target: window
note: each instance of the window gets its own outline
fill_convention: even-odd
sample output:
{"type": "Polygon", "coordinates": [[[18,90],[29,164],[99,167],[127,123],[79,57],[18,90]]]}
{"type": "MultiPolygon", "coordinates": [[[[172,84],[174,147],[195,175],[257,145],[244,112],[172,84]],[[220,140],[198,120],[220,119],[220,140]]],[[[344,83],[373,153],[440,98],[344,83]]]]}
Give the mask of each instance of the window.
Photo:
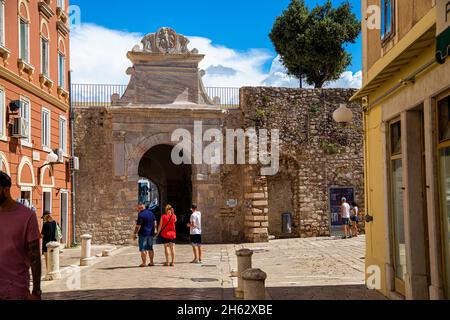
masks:
{"type": "Polygon", "coordinates": [[[5,93],[3,88],[1,86],[0,89],[0,138],[5,136],[6,135],[5,130],[5,119],[6,115],[5,104],[5,93]]]}
{"type": "Polygon", "coordinates": [[[64,12],[65,9],[65,0],[57,0],[57,7],[61,8],[64,12]]]}
{"type": "Polygon", "coordinates": [[[50,148],[51,144],[50,139],[50,132],[51,122],[50,111],[46,109],[42,108],[42,146],[45,148],[50,148]]]}
{"type": "Polygon", "coordinates": [[[29,23],[25,20],[22,18],[20,18],[20,26],[19,30],[20,42],[19,41],[20,48],[19,52],[20,58],[27,62],[29,62],[29,23]]]}
{"type": "Polygon", "coordinates": [[[438,130],[439,140],[438,149],[439,153],[440,177],[440,206],[442,214],[441,222],[442,228],[444,255],[444,260],[445,268],[444,272],[446,281],[446,291],[447,299],[450,298],[450,131],[450,118],[449,114],[450,94],[437,102],[438,118],[438,122],[439,126],[438,130]]]}
{"type": "Polygon", "coordinates": [[[386,39],[390,37],[393,33],[394,27],[394,22],[395,8],[394,6],[395,0],[382,0],[382,16],[381,37],[382,39],[386,39]]]}
{"type": "Polygon", "coordinates": [[[404,195],[403,180],[404,182],[401,143],[401,121],[397,121],[390,124],[389,128],[390,154],[390,183],[391,225],[392,223],[391,231],[394,257],[395,285],[397,291],[404,292],[404,284],[406,269],[406,256],[405,237],[404,218],[403,201],[404,195]]]}
{"type": "Polygon", "coordinates": [[[439,141],[442,142],[448,140],[450,140],[450,96],[439,101],[438,105],[439,119],[439,141]]]}
{"type": "Polygon", "coordinates": [[[63,53],[59,52],[58,55],[58,86],[62,88],[66,87],[65,86],[65,57],[63,53]]]}
{"type": "Polygon", "coordinates": [[[47,39],[43,38],[41,38],[41,73],[46,76],[48,77],[49,75],[49,42],[47,39]]]}
{"type": "Polygon", "coordinates": [[[25,98],[21,98],[21,109],[20,107],[21,118],[23,119],[25,127],[25,132],[26,138],[22,138],[22,142],[25,142],[25,144],[30,144],[31,142],[30,118],[31,110],[30,106],[30,102],[29,100],[25,98]]]}
{"type": "Polygon", "coordinates": [[[32,188],[30,187],[22,187],[21,190],[21,196],[19,200],[19,202],[29,208],[31,208],[33,207],[32,198],[32,188]]]}
{"type": "Polygon", "coordinates": [[[46,212],[44,211],[52,212],[52,194],[51,189],[44,189],[43,192],[43,200],[42,213],[46,212]]]}
{"type": "Polygon", "coordinates": [[[393,155],[402,153],[401,152],[401,125],[399,121],[392,124],[391,124],[390,128],[391,132],[391,154],[393,155]]]}
{"type": "Polygon", "coordinates": [[[65,118],[61,117],[60,116],[59,123],[59,148],[63,150],[65,154],[66,152],[67,154],[67,122],[65,118]]]}
{"type": "Polygon", "coordinates": [[[4,4],[3,0],[0,0],[0,46],[5,46],[5,23],[4,4]]]}

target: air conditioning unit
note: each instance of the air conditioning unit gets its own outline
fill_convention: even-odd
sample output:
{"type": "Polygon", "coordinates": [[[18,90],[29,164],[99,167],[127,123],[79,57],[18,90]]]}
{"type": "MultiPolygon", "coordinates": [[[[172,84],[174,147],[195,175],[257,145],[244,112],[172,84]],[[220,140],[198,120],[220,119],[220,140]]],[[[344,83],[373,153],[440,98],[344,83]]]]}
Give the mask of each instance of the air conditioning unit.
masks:
{"type": "Polygon", "coordinates": [[[70,170],[73,171],[79,171],[79,158],[77,157],[72,157],[70,160],[70,170]]]}
{"type": "Polygon", "coordinates": [[[28,122],[23,118],[14,118],[14,120],[12,128],[12,132],[11,136],[14,138],[27,138],[28,136],[28,122]]]}
{"type": "Polygon", "coordinates": [[[14,112],[18,111],[21,107],[21,101],[19,100],[14,100],[10,102],[9,106],[11,111],[14,112]]]}
{"type": "Polygon", "coordinates": [[[64,163],[64,151],[61,149],[57,149],[56,151],[55,149],[55,153],[58,157],[58,161],[56,162],[60,163],[64,163]]]}

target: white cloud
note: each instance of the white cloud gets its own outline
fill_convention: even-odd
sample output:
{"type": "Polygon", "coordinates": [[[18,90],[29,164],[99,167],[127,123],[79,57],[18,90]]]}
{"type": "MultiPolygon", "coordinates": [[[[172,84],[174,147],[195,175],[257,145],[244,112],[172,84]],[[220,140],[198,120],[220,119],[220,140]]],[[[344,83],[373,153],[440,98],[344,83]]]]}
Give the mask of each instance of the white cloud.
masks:
{"type": "Polygon", "coordinates": [[[206,38],[193,36],[195,37],[188,37],[191,42],[189,47],[198,49],[200,53],[205,54],[205,58],[200,64],[200,68],[207,71],[203,79],[206,86],[219,87],[230,87],[253,86],[261,84],[266,76],[263,71],[264,64],[272,58],[269,52],[265,50],[255,49],[251,49],[245,52],[241,52],[222,46],[213,44],[211,40],[206,38]],[[233,71],[226,74],[220,75],[215,72],[208,73],[209,68],[219,66],[233,71]]]}
{"type": "Polygon", "coordinates": [[[71,35],[71,55],[72,83],[79,83],[119,84],[127,84],[129,77],[125,73],[127,68],[131,66],[131,62],[126,58],[126,53],[132,49],[134,45],[138,44],[143,36],[139,34],[112,30],[99,26],[91,24],[81,24],[74,29],[71,35]]]}
{"type": "MultiPolygon", "coordinates": [[[[143,34],[113,30],[92,24],[81,24],[74,29],[71,36],[71,67],[73,71],[73,83],[127,84],[130,78],[124,73],[131,64],[126,55],[136,44],[140,44],[143,34]]],[[[246,51],[239,51],[215,44],[210,39],[191,35],[189,49],[197,48],[205,57],[199,67],[207,71],[203,79],[205,86],[216,87],[267,86],[298,87],[299,81],[287,75],[286,71],[278,57],[274,57],[267,50],[257,49],[250,49],[246,51]],[[273,58],[271,69],[267,74],[263,69],[264,65],[273,58]]],[[[361,84],[362,73],[344,72],[339,80],[329,83],[325,87],[346,87],[359,88],[361,84]]]]}

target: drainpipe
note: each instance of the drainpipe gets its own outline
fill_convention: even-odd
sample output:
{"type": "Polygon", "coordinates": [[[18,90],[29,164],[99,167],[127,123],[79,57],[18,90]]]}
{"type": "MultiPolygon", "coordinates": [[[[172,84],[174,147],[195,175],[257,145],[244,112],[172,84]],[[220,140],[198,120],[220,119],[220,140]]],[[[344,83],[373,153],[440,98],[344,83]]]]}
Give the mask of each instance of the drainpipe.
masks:
{"type": "MultiPolygon", "coordinates": [[[[75,156],[74,143],[74,122],[75,120],[72,101],[72,86],[71,77],[72,71],[70,70],[68,75],[69,89],[69,103],[70,123],[70,127],[71,137],[70,141],[71,155],[73,157],[75,156]]],[[[75,245],[77,244],[76,237],[76,207],[75,202],[76,196],[75,173],[72,169],[71,176],[71,182],[72,186],[71,190],[72,200],[72,244],[75,245]]]]}

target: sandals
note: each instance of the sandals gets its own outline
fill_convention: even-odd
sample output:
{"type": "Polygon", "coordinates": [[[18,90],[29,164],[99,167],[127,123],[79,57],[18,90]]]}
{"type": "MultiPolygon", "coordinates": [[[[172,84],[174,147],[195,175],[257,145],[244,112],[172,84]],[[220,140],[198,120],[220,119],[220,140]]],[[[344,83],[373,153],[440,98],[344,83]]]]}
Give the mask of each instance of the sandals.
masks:
{"type": "Polygon", "coordinates": [[[173,267],[174,265],[173,261],[172,263],[168,263],[166,262],[165,261],[164,266],[169,266],[173,267]]]}
{"type": "Polygon", "coordinates": [[[149,267],[153,267],[154,265],[154,263],[152,263],[148,264],[149,267]]]}
{"type": "Polygon", "coordinates": [[[138,266],[141,267],[139,268],[146,267],[146,264],[142,264],[138,266]]]}

